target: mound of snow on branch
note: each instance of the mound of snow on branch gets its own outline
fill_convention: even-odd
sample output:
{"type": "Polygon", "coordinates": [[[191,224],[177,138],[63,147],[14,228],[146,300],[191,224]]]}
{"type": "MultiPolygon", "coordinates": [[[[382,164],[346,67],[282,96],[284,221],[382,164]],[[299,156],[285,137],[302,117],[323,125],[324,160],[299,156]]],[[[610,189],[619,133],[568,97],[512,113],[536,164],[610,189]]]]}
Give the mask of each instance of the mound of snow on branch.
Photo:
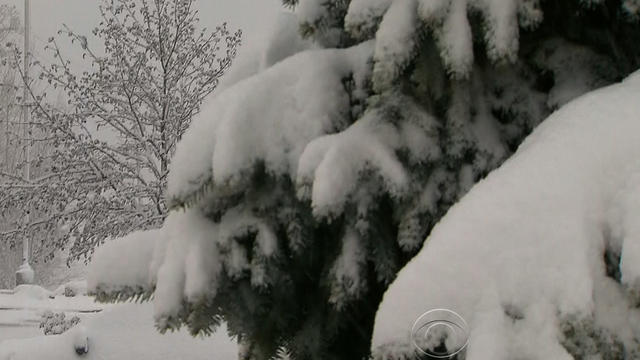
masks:
{"type": "Polygon", "coordinates": [[[451,210],[434,229],[421,252],[403,269],[386,293],[377,315],[372,346],[377,359],[397,358],[399,353],[412,352],[411,327],[422,314],[432,309],[445,308],[455,311],[467,321],[470,333],[465,359],[557,359],[586,358],[619,359],[640,357],[640,341],[640,203],[640,71],[619,84],[590,93],[568,104],[552,115],[527,139],[512,158],[477,185],[451,210]]]}
{"type": "Polygon", "coordinates": [[[346,77],[353,76],[357,87],[361,89],[370,71],[367,61],[371,56],[372,42],[367,42],[348,49],[310,50],[291,56],[260,73],[240,81],[214,97],[194,120],[178,146],[172,162],[168,182],[167,197],[171,200],[184,197],[211,181],[232,191],[242,186],[256,163],[263,163],[268,174],[295,176],[300,155],[308,143],[321,136],[346,126],[349,118],[349,97],[342,84],[346,77]]]}
{"type": "Polygon", "coordinates": [[[292,12],[284,11],[277,16],[267,28],[265,41],[244,43],[240,49],[233,66],[226,72],[213,95],[214,97],[223,91],[241,81],[246,79],[299,52],[317,47],[311,40],[303,39],[299,36],[298,31],[299,24],[296,16],[292,12]]]}
{"type": "Polygon", "coordinates": [[[88,270],[87,288],[94,293],[98,292],[112,292],[117,285],[117,289],[129,288],[129,291],[142,292],[151,290],[154,274],[149,267],[158,239],[163,236],[160,230],[137,231],[123,238],[113,240],[98,248],[95,253],[88,270]]]}

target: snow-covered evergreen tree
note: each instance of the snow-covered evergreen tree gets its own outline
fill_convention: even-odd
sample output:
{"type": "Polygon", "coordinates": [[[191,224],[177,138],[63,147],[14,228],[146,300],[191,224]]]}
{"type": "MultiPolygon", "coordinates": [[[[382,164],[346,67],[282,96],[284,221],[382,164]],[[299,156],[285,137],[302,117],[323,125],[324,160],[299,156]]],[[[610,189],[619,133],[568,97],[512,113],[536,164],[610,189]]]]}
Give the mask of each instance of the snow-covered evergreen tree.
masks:
{"type": "Polygon", "coordinates": [[[209,333],[223,320],[231,332],[242,336],[255,359],[266,359],[283,350],[296,359],[361,359],[368,356],[374,317],[385,290],[405,263],[416,254],[434,224],[473,184],[505,160],[533,128],[553,110],[582,93],[620,79],[640,65],[640,28],[637,20],[639,4],[634,0],[568,1],[521,0],[289,0],[283,2],[295,10],[294,20],[282,19],[259,64],[252,69],[240,69],[225,83],[225,90],[213,98],[182,139],[172,163],[166,197],[172,210],[154,250],[143,251],[153,258],[138,277],[143,284],[98,275],[89,286],[105,300],[155,291],[156,317],[161,330],[187,324],[194,333],[209,333]]]}

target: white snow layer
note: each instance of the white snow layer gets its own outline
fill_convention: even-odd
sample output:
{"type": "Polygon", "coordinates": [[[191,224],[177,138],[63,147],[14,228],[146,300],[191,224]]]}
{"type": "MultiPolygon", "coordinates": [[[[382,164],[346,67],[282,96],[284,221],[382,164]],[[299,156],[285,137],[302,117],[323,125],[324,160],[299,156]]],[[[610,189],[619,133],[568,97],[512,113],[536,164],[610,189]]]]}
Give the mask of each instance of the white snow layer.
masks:
{"type": "MultiPolygon", "coordinates": [[[[465,78],[469,75],[474,62],[473,39],[469,17],[472,12],[481,14],[484,38],[489,59],[496,63],[516,61],[519,48],[519,29],[533,29],[544,19],[539,0],[355,0],[350,3],[345,19],[345,29],[356,38],[365,38],[374,32],[376,41],[374,86],[378,89],[385,89],[407,65],[415,54],[416,43],[420,33],[426,27],[437,39],[440,55],[449,74],[455,78],[465,78]]],[[[307,19],[321,16],[323,2],[310,0],[301,2],[300,18],[307,19]]],[[[640,0],[625,0],[621,7],[630,17],[637,17],[640,12],[640,0]]],[[[582,0],[586,6],[592,5],[597,0],[582,0]]]]}
{"type": "Polygon", "coordinates": [[[148,290],[154,273],[150,271],[149,266],[157,239],[163,235],[159,230],[135,232],[123,238],[112,240],[97,248],[88,269],[87,282],[87,288],[95,290],[100,285],[104,291],[110,292],[115,289],[111,286],[137,288],[142,287],[148,290]]]}
{"type": "Polygon", "coordinates": [[[347,13],[344,20],[345,22],[345,29],[358,39],[370,32],[374,32],[378,22],[389,7],[393,0],[351,0],[347,13]]]}
{"type": "MultiPolygon", "coordinates": [[[[94,303],[93,299],[85,296],[69,297],[52,292],[37,285],[19,285],[11,292],[0,293],[0,309],[22,311],[29,311],[41,309],[47,309],[59,312],[66,311],[87,312],[100,311],[105,305],[94,303]]],[[[5,320],[0,315],[0,324],[5,320]]]]}
{"type": "MultiPolygon", "coordinates": [[[[145,292],[155,288],[153,299],[154,309],[154,317],[158,325],[162,326],[181,309],[184,300],[194,303],[215,296],[216,282],[222,269],[223,261],[228,275],[232,277],[240,273],[250,265],[246,256],[231,238],[239,235],[238,231],[255,230],[260,256],[271,257],[276,250],[276,238],[269,227],[251,215],[233,211],[225,214],[226,220],[219,226],[203,216],[198,208],[171,212],[161,229],[148,232],[137,232],[117,240],[105,243],[94,255],[89,271],[88,289],[89,293],[103,292],[112,293],[131,290],[145,292]],[[219,255],[219,248],[229,250],[232,256],[221,259],[219,255]],[[116,260],[116,254],[121,255],[116,260]]],[[[257,285],[263,284],[263,274],[254,270],[252,274],[252,282],[257,285]]]]}
{"type": "MultiPolygon", "coordinates": [[[[416,43],[423,24],[437,37],[441,58],[452,77],[461,78],[468,76],[473,64],[473,36],[469,20],[469,11],[476,11],[482,14],[488,57],[495,62],[516,60],[519,46],[519,27],[531,28],[540,23],[542,16],[538,0],[444,0],[440,1],[428,0],[357,0],[351,2],[345,20],[345,29],[357,38],[362,38],[375,31],[376,47],[375,57],[376,65],[374,84],[379,89],[385,89],[405,67],[416,53],[416,43]]],[[[306,15],[308,5],[304,9],[306,15]]]]}
{"type": "Polygon", "coordinates": [[[410,333],[413,323],[426,311],[439,308],[451,309],[465,318],[471,331],[466,359],[572,359],[561,343],[566,340],[561,329],[564,320],[575,318],[593,322],[595,328],[607,331],[625,344],[627,350],[637,347],[640,336],[640,314],[636,308],[640,284],[640,146],[640,72],[636,72],[622,83],[592,92],[562,107],[534,131],[507,162],[474,187],[435,227],[420,253],[401,271],[386,293],[377,315],[372,346],[377,358],[388,359],[397,350],[410,348],[410,333]],[[605,248],[621,254],[621,285],[606,276],[604,258],[605,248]]]}
{"type": "Polygon", "coordinates": [[[316,46],[312,41],[303,39],[300,35],[298,29],[299,25],[297,17],[292,13],[282,11],[267,28],[267,35],[264,41],[245,44],[238,50],[239,52],[237,57],[234,61],[233,65],[223,77],[213,96],[234,85],[240,81],[246,79],[284,59],[297,53],[302,51],[311,49],[316,46]]]}
{"type": "Polygon", "coordinates": [[[161,321],[175,314],[180,307],[184,298],[194,302],[201,299],[213,284],[221,267],[216,246],[215,237],[217,233],[217,226],[202,216],[198,210],[188,210],[184,212],[171,212],[161,229],[133,233],[122,238],[105,243],[95,253],[89,268],[87,285],[89,293],[104,291],[108,293],[131,289],[135,291],[149,291],[155,286],[154,300],[156,319],[161,321]]]}
{"type": "Polygon", "coordinates": [[[221,266],[214,240],[217,228],[215,224],[202,216],[199,211],[190,209],[184,212],[174,212],[170,214],[161,230],[166,234],[157,247],[151,265],[152,271],[157,272],[157,285],[154,296],[155,316],[157,321],[162,322],[168,317],[177,315],[177,311],[181,308],[183,298],[195,303],[207,294],[210,285],[214,285],[221,266]]]}
{"type": "MultiPolygon", "coordinates": [[[[397,127],[389,124],[385,119],[385,114],[377,110],[370,110],[359,120],[343,132],[322,137],[310,143],[300,157],[297,182],[301,187],[298,195],[302,198],[310,198],[314,215],[320,218],[337,216],[342,213],[345,203],[358,189],[359,175],[368,170],[382,178],[388,191],[393,195],[399,195],[407,190],[409,182],[408,177],[402,165],[396,157],[394,153],[402,147],[407,147],[412,160],[418,161],[432,161],[441,155],[439,150],[427,135],[437,130],[437,121],[416,109],[412,113],[420,119],[408,119],[397,127]]],[[[414,104],[403,100],[398,93],[399,101],[408,112],[414,104]]]]}
{"type": "Polygon", "coordinates": [[[300,0],[296,8],[296,13],[301,23],[304,22],[310,23],[312,24],[318,21],[323,17],[327,16],[327,9],[324,5],[324,1],[310,0],[300,0]]]}
{"type": "Polygon", "coordinates": [[[211,177],[219,188],[225,187],[232,189],[242,182],[256,163],[263,162],[268,172],[275,175],[288,175],[295,179],[299,156],[310,141],[345,125],[349,114],[350,104],[342,82],[344,78],[352,75],[357,84],[361,84],[370,72],[367,62],[372,53],[372,42],[367,42],[349,49],[310,50],[291,56],[260,73],[241,81],[215,96],[194,120],[179,144],[171,165],[167,194],[169,199],[190,193],[198,189],[211,177]]]}
{"type": "Polygon", "coordinates": [[[404,1],[396,1],[391,4],[382,21],[376,35],[376,44],[374,58],[375,62],[374,75],[373,81],[377,88],[382,89],[389,87],[393,81],[397,78],[411,60],[415,52],[417,37],[416,28],[418,27],[417,6],[417,0],[408,0],[404,1]]]}
{"type": "Polygon", "coordinates": [[[44,336],[25,339],[0,341],[0,360],[43,360],[48,359],[63,360],[90,359],[103,360],[140,359],[168,360],[183,359],[234,360],[238,358],[238,344],[228,336],[224,327],[210,338],[194,338],[185,330],[160,334],[153,325],[152,308],[151,304],[121,304],[112,306],[100,313],[82,322],[81,326],[75,327],[60,335],[44,336]],[[88,353],[81,356],[76,354],[74,347],[87,345],[88,353]]]}

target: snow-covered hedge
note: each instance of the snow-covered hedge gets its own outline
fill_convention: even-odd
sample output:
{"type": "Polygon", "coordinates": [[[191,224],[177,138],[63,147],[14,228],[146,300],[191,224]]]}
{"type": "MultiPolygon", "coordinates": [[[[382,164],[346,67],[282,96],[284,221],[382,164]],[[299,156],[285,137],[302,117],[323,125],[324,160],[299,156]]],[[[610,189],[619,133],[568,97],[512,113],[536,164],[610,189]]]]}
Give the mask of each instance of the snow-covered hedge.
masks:
{"type": "Polygon", "coordinates": [[[80,322],[80,318],[77,316],[72,316],[68,318],[64,312],[55,312],[48,310],[43,313],[39,326],[43,331],[44,335],[58,335],[63,333],[70,329],[76,325],[80,322]]]}

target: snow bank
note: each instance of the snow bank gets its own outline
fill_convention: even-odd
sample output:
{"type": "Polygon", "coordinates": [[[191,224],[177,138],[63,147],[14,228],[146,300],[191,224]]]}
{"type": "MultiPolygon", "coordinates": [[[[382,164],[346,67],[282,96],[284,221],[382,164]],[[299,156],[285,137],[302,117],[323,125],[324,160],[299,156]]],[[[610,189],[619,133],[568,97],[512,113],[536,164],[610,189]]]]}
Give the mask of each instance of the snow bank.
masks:
{"type": "Polygon", "coordinates": [[[470,336],[465,359],[563,359],[596,357],[606,359],[635,358],[640,340],[640,313],[637,308],[640,283],[640,109],[640,73],[635,73],[622,83],[590,93],[566,105],[543,122],[523,144],[512,158],[473,188],[434,228],[423,249],[399,274],[385,295],[377,315],[372,345],[376,358],[387,359],[405,352],[412,352],[411,327],[425,311],[440,308],[452,309],[468,322],[470,336]],[[605,252],[611,261],[605,264],[605,252]]]}
{"type": "Polygon", "coordinates": [[[27,300],[27,299],[36,301],[40,300],[44,300],[54,296],[54,294],[48,290],[41,287],[37,285],[29,285],[25,284],[16,286],[13,292],[13,296],[18,297],[16,298],[27,300]]]}
{"type": "MultiPolygon", "coordinates": [[[[56,294],[38,286],[32,285],[22,285],[11,291],[0,291],[0,354],[3,348],[2,340],[42,336],[43,330],[37,326],[43,319],[43,315],[64,313],[69,317],[78,316],[83,320],[106,307],[102,304],[96,304],[93,298],[82,296],[68,297],[56,294]]],[[[5,359],[0,356],[0,360],[5,359]]]]}
{"type": "Polygon", "coordinates": [[[74,297],[56,296],[57,294],[36,285],[22,285],[15,288],[13,292],[0,293],[0,309],[13,310],[24,310],[26,311],[48,309],[54,311],[73,311],[86,312],[99,311],[105,306],[100,304],[96,304],[92,298],[82,296],[78,297],[74,297]]]}
{"type": "Polygon", "coordinates": [[[46,359],[67,360],[75,360],[79,358],[74,348],[86,345],[89,352],[81,357],[85,359],[108,360],[137,359],[172,360],[179,359],[236,360],[238,356],[238,348],[236,342],[227,336],[223,325],[214,336],[203,338],[193,338],[184,330],[162,335],[153,327],[152,304],[124,304],[113,306],[92,318],[82,322],[82,326],[74,327],[63,334],[0,342],[0,360],[42,360],[46,359]]]}

